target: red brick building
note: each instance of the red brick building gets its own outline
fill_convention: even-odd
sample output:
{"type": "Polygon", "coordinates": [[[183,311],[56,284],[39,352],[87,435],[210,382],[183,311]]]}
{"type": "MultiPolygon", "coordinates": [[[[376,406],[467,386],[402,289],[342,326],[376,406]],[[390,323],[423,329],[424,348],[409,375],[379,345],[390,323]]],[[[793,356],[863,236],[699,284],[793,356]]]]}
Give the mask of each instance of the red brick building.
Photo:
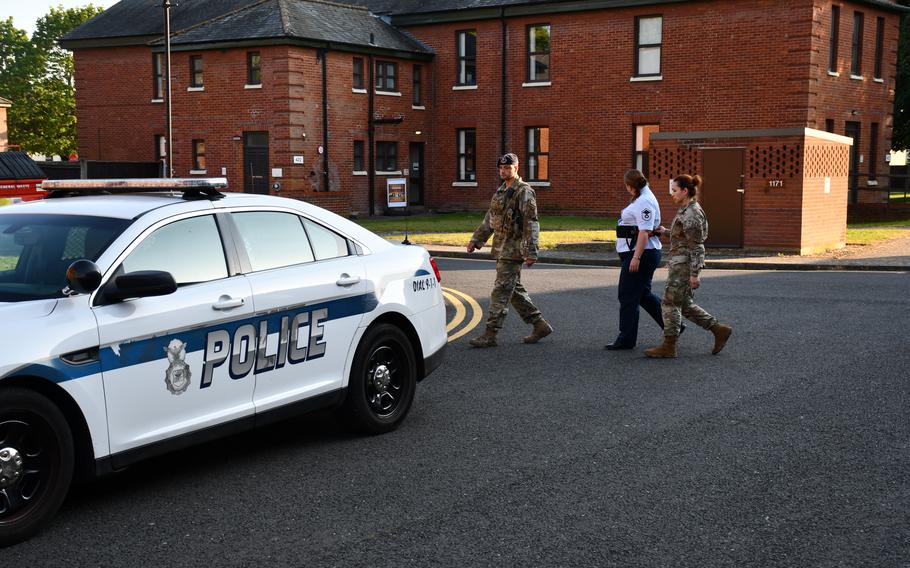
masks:
{"type": "MultiPolygon", "coordinates": [[[[699,172],[706,177],[704,200],[716,244],[806,251],[842,245],[847,203],[869,193],[848,191],[851,179],[867,186],[884,167],[889,148],[900,7],[891,0],[733,0],[445,1],[350,0],[373,10],[314,0],[212,0],[172,10],[173,169],[176,175],[227,175],[233,187],[303,198],[344,214],[384,212],[385,181],[390,175],[410,178],[412,204],[439,210],[482,209],[498,181],[493,159],[507,149],[521,156],[523,177],[537,187],[539,205],[544,211],[615,216],[627,200],[620,178],[630,166],[645,169],[660,196],[673,175],[699,172]]],[[[163,11],[141,0],[124,0],[62,41],[75,52],[79,155],[92,160],[155,160],[165,152],[166,115],[164,89],[163,11]]]]}

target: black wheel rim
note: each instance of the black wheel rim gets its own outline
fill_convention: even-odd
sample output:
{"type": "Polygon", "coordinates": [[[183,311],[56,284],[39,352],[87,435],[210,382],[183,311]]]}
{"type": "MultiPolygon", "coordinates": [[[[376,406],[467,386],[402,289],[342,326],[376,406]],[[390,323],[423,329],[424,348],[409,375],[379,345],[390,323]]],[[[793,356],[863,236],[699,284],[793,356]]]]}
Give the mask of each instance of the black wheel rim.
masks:
{"type": "Polygon", "coordinates": [[[49,426],[40,417],[26,413],[8,415],[0,419],[0,454],[21,456],[21,465],[17,469],[19,474],[0,483],[0,523],[9,523],[17,521],[30,513],[40,502],[59,463],[58,453],[59,445],[49,426]]]}
{"type": "Polygon", "coordinates": [[[387,418],[396,413],[403,403],[409,379],[409,370],[406,357],[400,348],[395,345],[384,344],[373,350],[368,361],[365,379],[367,402],[371,411],[378,417],[387,418]]]}

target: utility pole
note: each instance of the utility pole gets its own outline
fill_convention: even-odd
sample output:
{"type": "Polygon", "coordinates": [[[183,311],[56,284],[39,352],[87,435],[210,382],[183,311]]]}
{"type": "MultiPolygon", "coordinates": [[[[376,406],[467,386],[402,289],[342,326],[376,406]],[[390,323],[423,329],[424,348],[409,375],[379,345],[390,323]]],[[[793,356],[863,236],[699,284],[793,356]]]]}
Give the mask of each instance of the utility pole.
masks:
{"type": "Polygon", "coordinates": [[[166,54],[166,104],[167,152],[168,161],[165,170],[165,177],[174,177],[173,159],[174,161],[173,144],[172,113],[171,80],[171,62],[170,11],[172,4],[170,0],[164,0],[162,6],[165,10],[165,32],[166,54]]]}

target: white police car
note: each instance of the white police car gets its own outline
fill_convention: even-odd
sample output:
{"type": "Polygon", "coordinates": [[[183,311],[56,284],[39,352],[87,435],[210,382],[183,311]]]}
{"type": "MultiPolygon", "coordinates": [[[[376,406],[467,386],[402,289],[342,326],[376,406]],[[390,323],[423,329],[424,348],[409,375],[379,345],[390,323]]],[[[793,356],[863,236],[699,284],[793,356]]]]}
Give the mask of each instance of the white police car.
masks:
{"type": "Polygon", "coordinates": [[[55,514],[73,479],[113,471],[150,456],[310,410],[336,406],[347,421],[368,434],[395,429],[409,412],[417,383],[440,364],[446,344],[445,311],[436,265],[423,248],[394,245],[344,218],[304,202],[263,195],[222,193],[226,179],[76,180],[44,183],[47,199],[0,209],[0,546],[28,538],[55,514]]]}

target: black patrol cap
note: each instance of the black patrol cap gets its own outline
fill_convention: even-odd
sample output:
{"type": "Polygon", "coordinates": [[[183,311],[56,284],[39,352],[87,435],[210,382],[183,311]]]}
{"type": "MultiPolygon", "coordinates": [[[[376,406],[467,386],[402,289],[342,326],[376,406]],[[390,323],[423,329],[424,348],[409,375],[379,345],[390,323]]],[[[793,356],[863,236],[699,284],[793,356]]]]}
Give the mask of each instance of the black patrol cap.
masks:
{"type": "Polygon", "coordinates": [[[519,163],[517,155],[513,153],[506,153],[499,158],[496,165],[516,165],[519,163]]]}

